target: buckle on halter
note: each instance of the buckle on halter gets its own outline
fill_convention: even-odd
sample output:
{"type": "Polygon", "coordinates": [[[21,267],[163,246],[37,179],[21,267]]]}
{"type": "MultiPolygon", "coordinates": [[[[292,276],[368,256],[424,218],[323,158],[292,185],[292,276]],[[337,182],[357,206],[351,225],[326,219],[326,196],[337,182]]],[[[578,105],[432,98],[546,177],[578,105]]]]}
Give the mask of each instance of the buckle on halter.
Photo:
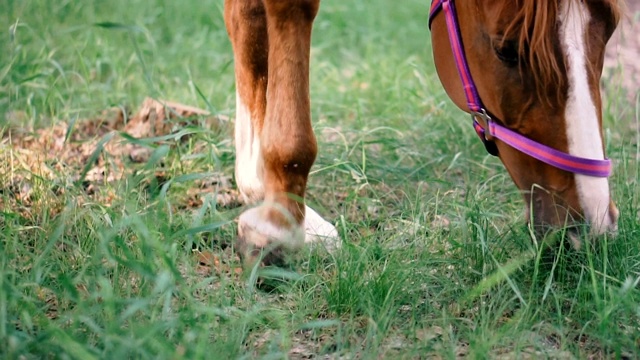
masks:
{"type": "Polygon", "coordinates": [[[476,119],[479,118],[483,120],[485,124],[483,125],[488,125],[488,122],[491,121],[491,117],[489,116],[484,108],[482,108],[478,111],[472,111],[471,113],[472,119],[476,119]]]}
{"type": "Polygon", "coordinates": [[[472,120],[479,123],[484,129],[484,138],[488,141],[492,141],[493,139],[491,127],[492,118],[483,107],[478,111],[472,111],[471,114],[472,120]],[[479,118],[483,121],[478,121],[479,118]]]}
{"type": "Polygon", "coordinates": [[[498,156],[498,149],[493,139],[491,128],[492,119],[483,107],[478,111],[471,111],[471,117],[475,124],[480,124],[481,129],[476,129],[488,153],[494,156],[498,156]],[[478,119],[482,119],[481,123],[478,119]]]}

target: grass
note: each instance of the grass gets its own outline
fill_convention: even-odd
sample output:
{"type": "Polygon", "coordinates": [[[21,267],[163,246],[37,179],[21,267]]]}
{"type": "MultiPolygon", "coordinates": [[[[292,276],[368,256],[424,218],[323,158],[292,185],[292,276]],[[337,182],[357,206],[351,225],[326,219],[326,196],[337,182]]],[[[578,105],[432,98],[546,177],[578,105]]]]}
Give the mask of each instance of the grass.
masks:
{"type": "Polygon", "coordinates": [[[107,202],[87,195],[80,182],[63,180],[74,175],[60,170],[54,178],[26,172],[7,160],[18,156],[7,137],[10,128],[47,129],[63,121],[79,129],[84,122],[104,116],[103,110],[115,107],[134,109],[148,96],[199,106],[219,115],[233,116],[235,98],[231,49],[223,26],[221,2],[115,1],[54,2],[41,0],[21,2],[2,2],[0,49],[0,131],[5,135],[0,168],[0,341],[1,358],[190,358],[459,358],[635,358],[640,356],[640,242],[637,132],[640,104],[627,101],[618,85],[608,83],[604,118],[608,153],[617,165],[611,186],[621,212],[619,235],[573,252],[562,244],[548,249],[523,226],[523,201],[499,162],[486,154],[465,115],[453,107],[441,88],[431,61],[426,1],[406,0],[401,7],[386,1],[324,1],[314,28],[311,79],[314,123],[321,150],[309,186],[309,202],[339,228],[346,245],[333,255],[314,248],[303,252],[291,269],[264,269],[255,274],[238,274],[232,247],[235,231],[233,220],[242,209],[217,205],[215,191],[196,207],[180,207],[181,199],[209,174],[233,174],[232,123],[213,128],[199,127],[189,140],[168,139],[152,147],[152,157],[120,180],[102,184],[103,192],[117,194],[107,202]],[[31,200],[11,203],[13,178],[30,174],[31,200]],[[166,180],[159,181],[156,172],[162,171],[166,180]]]}

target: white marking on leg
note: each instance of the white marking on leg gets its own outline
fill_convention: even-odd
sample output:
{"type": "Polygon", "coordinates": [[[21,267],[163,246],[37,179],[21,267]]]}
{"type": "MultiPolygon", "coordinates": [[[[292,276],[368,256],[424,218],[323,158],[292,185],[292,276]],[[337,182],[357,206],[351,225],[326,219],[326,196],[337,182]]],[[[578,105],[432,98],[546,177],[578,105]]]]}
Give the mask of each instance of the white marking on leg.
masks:
{"type": "MultiPolygon", "coordinates": [[[[567,59],[569,87],[565,114],[569,151],[571,155],[594,159],[604,159],[603,142],[600,135],[597,110],[591,95],[586,65],[586,44],[585,35],[590,18],[588,9],[583,2],[566,0],[561,2],[561,10],[559,15],[561,43],[567,59]]],[[[576,174],[575,179],[581,205],[586,219],[591,225],[593,233],[602,233],[611,229],[614,225],[608,210],[610,199],[609,185],[607,178],[599,178],[576,174]]]]}
{"type": "MultiPolygon", "coordinates": [[[[337,230],[333,225],[322,218],[319,214],[309,207],[305,205],[305,211],[304,228],[298,224],[291,227],[279,227],[272,223],[265,217],[264,212],[270,206],[278,209],[278,205],[266,203],[243,212],[239,218],[239,229],[245,236],[248,231],[253,232],[253,236],[246,236],[246,239],[251,242],[254,246],[261,248],[270,245],[282,245],[288,248],[293,249],[299,248],[303,243],[312,244],[323,244],[327,250],[332,251],[341,247],[341,241],[337,230]]],[[[290,222],[294,222],[293,217],[290,222]]]]}
{"type": "Polygon", "coordinates": [[[255,247],[262,248],[272,245],[276,246],[279,245],[284,246],[290,249],[295,249],[300,247],[303,243],[303,239],[304,233],[302,227],[297,224],[289,228],[277,226],[269,221],[264,214],[268,206],[276,206],[274,205],[264,204],[257,207],[249,209],[241,214],[239,218],[239,231],[243,233],[251,230],[254,234],[251,236],[245,236],[246,240],[251,242],[255,247]]]}
{"type": "Polygon", "coordinates": [[[333,225],[322,218],[319,214],[309,207],[305,205],[305,230],[306,234],[305,239],[305,243],[323,243],[329,251],[335,250],[341,246],[341,241],[337,230],[333,225]]]}
{"type": "MultiPolygon", "coordinates": [[[[264,247],[273,242],[292,248],[298,247],[303,243],[302,236],[305,243],[323,243],[329,251],[340,247],[340,240],[336,228],[325,220],[312,209],[307,206],[305,211],[304,230],[304,236],[302,227],[296,225],[291,228],[282,228],[268,221],[262,212],[267,204],[262,205],[245,211],[239,218],[239,231],[244,232],[250,231],[254,232],[253,236],[246,236],[247,240],[253,242],[253,246],[264,247]]],[[[238,92],[236,92],[236,114],[235,135],[236,157],[235,169],[236,183],[246,203],[255,203],[264,199],[264,187],[261,176],[262,159],[259,136],[254,131],[251,114],[248,108],[243,102],[238,92]]],[[[295,163],[292,167],[296,168],[300,165],[295,163]]]]}
{"type": "Polygon", "coordinates": [[[236,110],[235,139],[236,155],[235,170],[236,182],[245,202],[252,203],[261,200],[264,196],[264,187],[260,175],[262,163],[262,158],[260,150],[260,140],[253,127],[251,114],[248,108],[242,100],[238,92],[236,90],[236,110]]]}

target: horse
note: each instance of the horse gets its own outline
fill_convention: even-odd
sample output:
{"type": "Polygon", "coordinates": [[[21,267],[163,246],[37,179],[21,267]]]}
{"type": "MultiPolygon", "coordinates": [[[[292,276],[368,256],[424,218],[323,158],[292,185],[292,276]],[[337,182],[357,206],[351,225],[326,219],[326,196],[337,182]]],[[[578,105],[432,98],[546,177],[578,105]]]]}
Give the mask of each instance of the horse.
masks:
{"type": "MultiPolygon", "coordinates": [[[[621,12],[618,0],[433,0],[429,18],[432,48],[437,74],[446,92],[456,106],[471,115],[473,126],[490,153],[498,157],[524,197],[527,217],[538,230],[588,223],[591,234],[616,233],[618,211],[611,197],[608,178],[611,173],[611,161],[606,158],[602,130],[602,104],[599,82],[602,74],[605,46],[618,24],[621,12]]],[[[235,175],[237,185],[245,201],[255,206],[244,211],[239,217],[236,249],[244,260],[261,259],[266,264],[279,262],[306,242],[324,241],[329,248],[340,246],[337,229],[304,203],[307,180],[318,151],[310,116],[309,67],[312,28],[321,0],[225,0],[224,17],[235,60],[236,100],[235,144],[236,150],[235,175]]]]}

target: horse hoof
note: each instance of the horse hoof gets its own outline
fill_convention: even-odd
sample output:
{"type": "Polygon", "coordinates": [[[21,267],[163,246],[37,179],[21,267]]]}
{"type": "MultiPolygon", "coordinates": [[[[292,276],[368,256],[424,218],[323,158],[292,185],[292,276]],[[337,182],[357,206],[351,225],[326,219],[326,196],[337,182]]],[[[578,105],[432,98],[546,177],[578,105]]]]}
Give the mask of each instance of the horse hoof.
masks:
{"type": "Polygon", "coordinates": [[[244,264],[252,266],[258,262],[266,266],[272,265],[277,266],[283,266],[305,243],[314,246],[322,244],[327,251],[332,252],[341,247],[341,241],[337,229],[319,215],[312,209],[306,206],[305,213],[304,228],[296,224],[290,227],[278,225],[269,219],[269,214],[273,209],[267,205],[262,205],[245,211],[239,218],[237,243],[236,248],[244,264]]]}
{"type": "Polygon", "coordinates": [[[330,223],[325,220],[310,207],[306,206],[305,213],[305,243],[314,245],[319,244],[323,244],[326,249],[330,252],[334,252],[341,247],[341,241],[337,229],[330,223]]]}
{"type": "Polygon", "coordinates": [[[268,216],[270,209],[268,205],[262,205],[255,208],[250,209],[241,214],[238,225],[238,235],[236,249],[242,260],[245,265],[253,266],[258,262],[266,266],[272,265],[279,266],[286,264],[288,257],[296,252],[304,243],[304,233],[302,228],[298,224],[288,228],[282,225],[278,225],[269,219],[268,216]]]}

